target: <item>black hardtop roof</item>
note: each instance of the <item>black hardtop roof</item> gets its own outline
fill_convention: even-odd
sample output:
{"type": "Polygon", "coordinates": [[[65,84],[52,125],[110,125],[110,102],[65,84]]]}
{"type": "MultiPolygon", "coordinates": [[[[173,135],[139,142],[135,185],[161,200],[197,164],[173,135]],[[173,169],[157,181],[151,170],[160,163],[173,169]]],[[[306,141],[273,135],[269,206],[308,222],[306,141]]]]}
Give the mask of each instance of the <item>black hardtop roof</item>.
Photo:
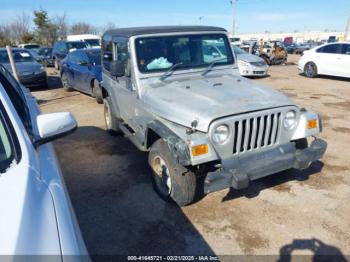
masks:
{"type": "Polygon", "coordinates": [[[218,31],[227,32],[224,28],[209,26],[155,26],[149,27],[138,27],[124,28],[120,28],[109,30],[104,33],[104,35],[117,36],[124,36],[129,37],[139,35],[153,34],[166,33],[189,32],[213,31],[218,31]]]}

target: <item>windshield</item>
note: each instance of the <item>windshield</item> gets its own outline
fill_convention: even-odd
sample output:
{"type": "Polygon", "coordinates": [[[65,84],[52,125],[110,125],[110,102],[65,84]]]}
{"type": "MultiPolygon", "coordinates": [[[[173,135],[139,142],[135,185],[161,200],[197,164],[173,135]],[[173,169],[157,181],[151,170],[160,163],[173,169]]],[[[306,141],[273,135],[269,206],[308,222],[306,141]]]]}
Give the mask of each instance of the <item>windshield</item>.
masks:
{"type": "Polygon", "coordinates": [[[85,39],[84,41],[86,42],[88,47],[93,47],[100,46],[100,40],[98,39],[85,39]]]}
{"type": "Polygon", "coordinates": [[[243,54],[248,53],[246,52],[240,48],[234,45],[232,45],[233,48],[236,55],[243,54]]]}
{"type": "Polygon", "coordinates": [[[38,53],[41,55],[48,56],[52,54],[52,48],[42,48],[38,53]]]}
{"type": "Polygon", "coordinates": [[[182,64],[177,67],[182,69],[206,67],[209,66],[212,62],[217,61],[216,65],[224,65],[233,64],[234,61],[230,46],[226,35],[222,34],[206,34],[204,35],[167,36],[140,38],[136,39],[136,51],[139,70],[144,73],[166,71],[175,64],[182,64]]]}
{"type": "Polygon", "coordinates": [[[91,63],[97,65],[101,65],[101,51],[87,51],[86,53],[91,63]]]}
{"type": "Polygon", "coordinates": [[[34,44],[27,44],[29,45],[24,45],[24,48],[27,49],[39,49],[40,47],[40,45],[34,44]]]}
{"type": "MultiPolygon", "coordinates": [[[[24,50],[12,50],[12,52],[14,60],[16,63],[21,62],[30,62],[34,61],[33,57],[32,56],[28,51],[24,50]]],[[[6,50],[0,50],[0,63],[9,63],[9,59],[6,50]]]]}
{"type": "Polygon", "coordinates": [[[71,50],[79,49],[83,49],[87,47],[85,42],[67,42],[67,46],[68,50],[72,51],[71,50]]]}

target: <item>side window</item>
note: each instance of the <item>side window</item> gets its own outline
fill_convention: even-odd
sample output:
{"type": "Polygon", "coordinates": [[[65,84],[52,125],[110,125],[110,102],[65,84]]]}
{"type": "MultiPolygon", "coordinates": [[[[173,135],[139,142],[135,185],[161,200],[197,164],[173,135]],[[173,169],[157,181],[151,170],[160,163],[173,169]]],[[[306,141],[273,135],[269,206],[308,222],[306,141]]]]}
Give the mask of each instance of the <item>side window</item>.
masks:
{"type": "Polygon", "coordinates": [[[343,44],[342,47],[342,54],[346,55],[350,55],[350,44],[343,44]]]}
{"type": "Polygon", "coordinates": [[[112,38],[109,36],[104,36],[102,46],[103,53],[102,54],[103,68],[108,71],[110,70],[110,63],[113,59],[113,51],[112,38]]]}
{"type": "Polygon", "coordinates": [[[61,51],[63,53],[67,51],[66,44],[63,42],[62,41],[59,45],[59,49],[58,47],[60,53],[61,51]]]}
{"type": "Polygon", "coordinates": [[[121,38],[123,39],[119,39],[115,42],[116,52],[116,60],[120,61],[127,62],[129,58],[128,45],[128,43],[127,39],[121,38]]]}
{"type": "Polygon", "coordinates": [[[89,59],[84,51],[81,51],[77,52],[78,63],[79,62],[80,62],[84,61],[89,62],[89,59]]]}
{"type": "Polygon", "coordinates": [[[69,59],[72,63],[77,63],[79,62],[79,58],[78,51],[76,51],[69,53],[68,57],[69,56],[68,60],[69,59]]]}
{"type": "Polygon", "coordinates": [[[341,45],[335,44],[330,44],[332,45],[327,45],[323,47],[318,49],[317,52],[320,53],[335,54],[339,54],[341,51],[341,45]]]}
{"type": "Polygon", "coordinates": [[[29,110],[27,106],[24,94],[21,88],[22,88],[9,72],[1,65],[0,66],[0,81],[3,86],[13,105],[14,106],[17,113],[21,119],[23,124],[25,127],[29,136],[32,136],[32,126],[30,114],[29,110]]]}
{"type": "Polygon", "coordinates": [[[0,173],[4,173],[13,166],[14,161],[19,162],[21,157],[21,153],[18,141],[16,135],[8,117],[2,104],[0,102],[0,173]]]}

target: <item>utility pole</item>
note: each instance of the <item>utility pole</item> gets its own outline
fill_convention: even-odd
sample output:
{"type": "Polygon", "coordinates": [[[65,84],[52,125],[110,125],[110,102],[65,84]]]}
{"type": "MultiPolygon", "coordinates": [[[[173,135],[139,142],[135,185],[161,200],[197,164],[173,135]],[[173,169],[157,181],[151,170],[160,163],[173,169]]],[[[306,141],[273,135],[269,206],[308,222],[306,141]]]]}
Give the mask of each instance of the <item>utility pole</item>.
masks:
{"type": "Polygon", "coordinates": [[[345,32],[344,39],[345,41],[349,41],[348,40],[350,41],[350,20],[350,16],[349,16],[345,32]]]}
{"type": "Polygon", "coordinates": [[[235,17],[235,2],[239,1],[237,0],[231,0],[230,3],[232,6],[232,20],[233,18],[232,23],[232,37],[234,37],[235,33],[236,24],[235,17]]]}
{"type": "Polygon", "coordinates": [[[8,44],[6,47],[8,58],[9,56],[10,66],[11,64],[12,73],[16,80],[19,81],[19,79],[16,66],[12,53],[11,47],[8,44]]]}

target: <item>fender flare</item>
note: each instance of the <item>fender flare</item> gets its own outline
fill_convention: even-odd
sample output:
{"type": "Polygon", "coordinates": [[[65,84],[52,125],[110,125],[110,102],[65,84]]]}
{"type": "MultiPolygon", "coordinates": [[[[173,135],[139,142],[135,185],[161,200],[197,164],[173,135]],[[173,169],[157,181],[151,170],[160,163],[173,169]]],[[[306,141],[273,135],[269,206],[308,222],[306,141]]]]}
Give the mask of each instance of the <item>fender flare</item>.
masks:
{"type": "Polygon", "coordinates": [[[175,162],[183,166],[187,166],[191,165],[191,157],[189,147],[187,143],[182,139],[163,123],[156,119],[147,124],[146,134],[145,139],[145,145],[149,144],[148,143],[148,134],[150,129],[166,142],[171,152],[174,157],[175,162]]]}

